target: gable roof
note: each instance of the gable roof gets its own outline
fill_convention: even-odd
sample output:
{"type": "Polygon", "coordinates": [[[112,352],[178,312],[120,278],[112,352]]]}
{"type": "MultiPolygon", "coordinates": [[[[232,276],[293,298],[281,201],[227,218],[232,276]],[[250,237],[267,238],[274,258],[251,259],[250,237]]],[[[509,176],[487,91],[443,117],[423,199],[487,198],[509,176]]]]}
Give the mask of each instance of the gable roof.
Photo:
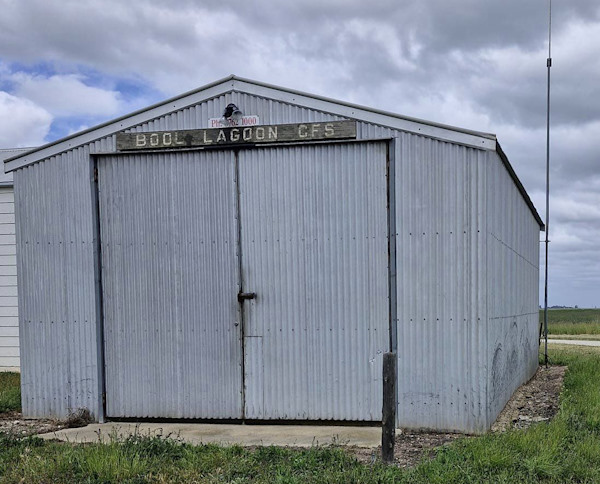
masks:
{"type": "Polygon", "coordinates": [[[341,116],[465,145],[490,150],[496,150],[496,137],[492,134],[469,130],[409,117],[281,87],[246,79],[232,75],[225,78],[159,103],[63,138],[10,158],[5,161],[5,171],[9,172],[73,148],[116,133],[221,95],[231,92],[242,92],[314,109],[341,116]]]}

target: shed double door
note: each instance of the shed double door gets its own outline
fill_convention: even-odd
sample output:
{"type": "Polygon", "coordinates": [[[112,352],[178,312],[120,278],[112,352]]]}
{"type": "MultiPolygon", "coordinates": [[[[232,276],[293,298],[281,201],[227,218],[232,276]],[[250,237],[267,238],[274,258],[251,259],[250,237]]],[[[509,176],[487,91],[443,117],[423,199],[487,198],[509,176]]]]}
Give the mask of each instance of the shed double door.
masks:
{"type": "Polygon", "coordinates": [[[106,411],[109,417],[228,419],[339,420],[381,420],[381,358],[388,345],[388,275],[386,145],[380,142],[358,143],[191,152],[117,155],[98,159],[98,183],[105,353],[106,411]],[[252,299],[239,298],[240,293],[256,294],[252,299]]]}

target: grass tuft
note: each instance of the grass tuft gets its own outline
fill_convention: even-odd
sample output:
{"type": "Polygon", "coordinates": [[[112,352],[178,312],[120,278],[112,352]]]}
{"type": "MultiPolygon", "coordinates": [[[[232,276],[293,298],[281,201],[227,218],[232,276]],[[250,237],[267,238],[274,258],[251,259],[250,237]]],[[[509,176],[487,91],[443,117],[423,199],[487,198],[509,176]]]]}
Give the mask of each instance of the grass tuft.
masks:
{"type": "Polygon", "coordinates": [[[528,476],[536,479],[543,478],[555,478],[560,475],[561,467],[559,463],[551,456],[550,456],[545,453],[528,457],[523,460],[523,466],[525,469],[528,476]]]}
{"type": "Polygon", "coordinates": [[[20,377],[20,373],[4,372],[0,372],[0,413],[15,411],[21,411],[20,377]]]}

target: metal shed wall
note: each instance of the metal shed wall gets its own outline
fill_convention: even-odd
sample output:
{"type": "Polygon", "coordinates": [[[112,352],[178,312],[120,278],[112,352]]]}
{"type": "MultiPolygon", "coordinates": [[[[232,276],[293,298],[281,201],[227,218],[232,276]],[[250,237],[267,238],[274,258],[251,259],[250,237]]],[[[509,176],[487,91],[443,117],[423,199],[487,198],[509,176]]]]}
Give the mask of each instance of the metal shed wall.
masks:
{"type": "Polygon", "coordinates": [[[21,339],[22,405],[24,416],[64,417],[72,410],[82,407],[88,408],[97,419],[100,415],[98,347],[99,343],[96,299],[94,217],[89,152],[85,146],[19,170],[15,172],[15,194],[18,224],[17,237],[19,285],[19,315],[21,339]]]}
{"type": "MultiPolygon", "coordinates": [[[[476,432],[486,430],[500,404],[489,405],[487,396],[492,375],[490,353],[488,309],[489,304],[503,305],[505,300],[488,302],[491,283],[485,269],[492,254],[486,248],[490,235],[488,221],[498,213],[485,192],[494,180],[488,166],[496,154],[488,150],[474,149],[361,121],[357,122],[358,139],[396,138],[396,206],[399,385],[398,425],[476,432]]],[[[66,415],[68,409],[86,405],[96,415],[100,414],[100,376],[98,344],[97,295],[93,277],[95,266],[90,153],[115,152],[115,136],[110,135],[15,172],[16,183],[24,189],[16,196],[20,208],[18,238],[20,274],[26,275],[20,290],[26,299],[22,304],[21,328],[25,339],[24,410],[27,415],[66,415]],[[30,244],[47,243],[47,252],[34,251],[30,244]],[[52,263],[49,254],[62,257],[61,263],[52,263]],[[45,233],[35,225],[44,220],[45,233]],[[34,192],[38,201],[26,196],[34,192]],[[71,245],[71,240],[80,240],[80,244],[71,245]],[[40,294],[40,286],[48,289],[40,294]]],[[[223,107],[233,101],[247,114],[258,114],[261,124],[316,122],[345,118],[317,110],[239,92],[230,92],[144,123],[128,131],[138,132],[205,127],[210,117],[220,117],[223,107]]],[[[511,185],[515,208],[530,224],[533,218],[510,177],[504,177],[505,191],[511,185]]],[[[528,284],[527,307],[537,305],[537,282],[529,272],[528,284]]],[[[508,240],[519,225],[507,215],[500,240],[508,240]]],[[[520,235],[526,245],[532,237],[537,243],[539,227],[534,224],[520,235]]],[[[529,373],[533,356],[519,362],[518,374],[529,373]]],[[[494,342],[509,330],[498,324],[494,342]]],[[[509,391],[513,382],[503,387],[501,400],[509,391]]],[[[512,308],[498,310],[517,315],[512,308]]]]}
{"type": "Polygon", "coordinates": [[[489,153],[486,174],[487,195],[485,208],[488,215],[488,242],[486,247],[487,269],[485,284],[488,304],[488,336],[486,354],[486,362],[488,386],[487,423],[491,425],[514,391],[533,376],[538,366],[539,330],[538,292],[539,276],[539,227],[496,153],[489,153]]]}
{"type": "Polygon", "coordinates": [[[398,424],[402,427],[422,427],[473,432],[485,431],[486,340],[485,248],[486,242],[485,185],[487,152],[418,137],[403,136],[396,159],[397,214],[398,332],[398,424]]]}

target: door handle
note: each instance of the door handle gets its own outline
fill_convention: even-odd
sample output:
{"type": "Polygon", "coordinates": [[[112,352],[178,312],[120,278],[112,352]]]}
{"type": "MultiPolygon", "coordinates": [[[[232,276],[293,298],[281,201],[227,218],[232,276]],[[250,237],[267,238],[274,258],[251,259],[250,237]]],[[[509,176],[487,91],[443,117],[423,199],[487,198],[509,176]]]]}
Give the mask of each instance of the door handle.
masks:
{"type": "Polygon", "coordinates": [[[247,292],[239,292],[237,297],[238,301],[238,302],[242,303],[244,300],[251,299],[255,299],[257,295],[255,294],[257,293],[247,292]]]}

